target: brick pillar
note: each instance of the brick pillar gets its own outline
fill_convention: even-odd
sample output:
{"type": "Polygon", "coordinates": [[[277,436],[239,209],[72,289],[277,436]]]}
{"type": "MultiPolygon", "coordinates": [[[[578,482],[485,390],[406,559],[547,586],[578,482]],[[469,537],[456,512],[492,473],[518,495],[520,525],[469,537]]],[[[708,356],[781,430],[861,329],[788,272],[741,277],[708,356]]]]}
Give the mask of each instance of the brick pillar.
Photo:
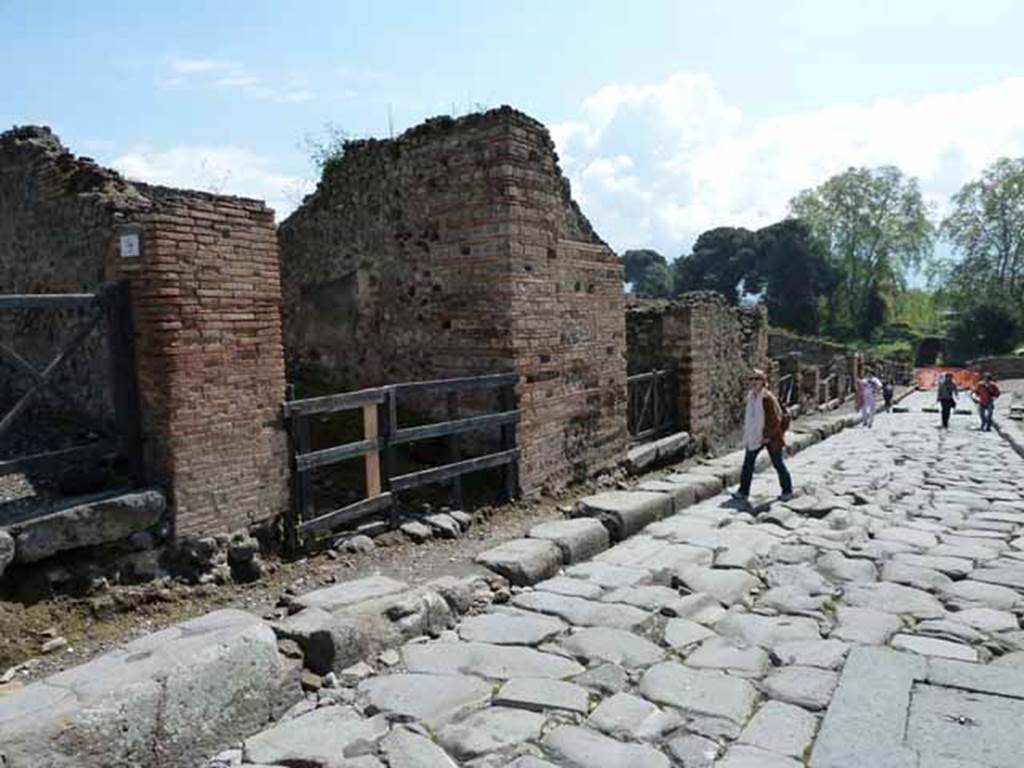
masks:
{"type": "Polygon", "coordinates": [[[281,337],[279,268],[273,212],[257,201],[144,187],[155,206],[139,218],[143,233],[140,257],[120,260],[120,272],[131,280],[137,339],[137,362],[148,481],[161,485],[169,494],[176,534],[197,536],[232,531],[282,513],[288,500],[288,466],[285,437],[279,417],[285,382],[281,337]]]}

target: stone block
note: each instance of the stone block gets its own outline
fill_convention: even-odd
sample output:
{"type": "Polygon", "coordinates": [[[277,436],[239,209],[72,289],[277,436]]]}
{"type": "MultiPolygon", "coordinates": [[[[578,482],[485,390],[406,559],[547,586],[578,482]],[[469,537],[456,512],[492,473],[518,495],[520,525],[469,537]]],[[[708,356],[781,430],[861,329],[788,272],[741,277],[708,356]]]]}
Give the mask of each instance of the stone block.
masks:
{"type": "Polygon", "coordinates": [[[300,692],[277,649],[277,641],[270,627],[251,614],[235,610],[220,610],[140,638],[93,660],[30,685],[15,694],[0,698],[0,762],[8,768],[34,768],[39,765],[90,768],[131,768],[142,765],[165,768],[196,764],[263,727],[282,705],[298,700],[300,692]]]}
{"type": "Polygon", "coordinates": [[[672,499],[665,494],[640,491],[608,491],[580,499],[577,503],[574,515],[581,517],[597,517],[608,528],[613,540],[620,541],[634,534],[647,525],[671,514],[673,510],[672,499]]]}
{"type": "Polygon", "coordinates": [[[272,625],[278,637],[295,641],[302,648],[305,666],[314,673],[324,675],[332,671],[338,673],[363,658],[368,651],[368,642],[359,623],[351,618],[341,615],[332,614],[319,608],[307,608],[272,625]]]}
{"type": "Polygon", "coordinates": [[[540,539],[515,539],[479,554],[476,558],[476,562],[487,567],[508,579],[513,585],[528,586],[552,577],[558,572],[563,562],[562,550],[553,542],[540,539]]]}
{"type": "Polygon", "coordinates": [[[563,563],[569,564],[586,560],[607,549],[609,545],[609,535],[607,529],[598,520],[590,518],[579,518],[570,520],[562,520],[539,524],[529,530],[529,538],[548,540],[556,544],[562,552],[563,563]]]}
{"type": "Polygon", "coordinates": [[[352,606],[362,602],[405,591],[410,588],[406,584],[387,577],[374,576],[366,578],[349,581],[302,595],[294,599],[293,603],[304,608],[321,608],[327,611],[334,611],[352,606]]]}
{"type": "Polygon", "coordinates": [[[74,506],[9,527],[8,532],[15,538],[16,561],[24,563],[37,561],[67,550],[119,541],[159,523],[164,513],[166,504],[163,494],[155,490],[146,490],[74,506]]]}
{"type": "Polygon", "coordinates": [[[245,740],[243,751],[245,762],[263,765],[314,765],[320,768],[346,768],[352,764],[349,760],[374,750],[374,744],[388,732],[388,722],[384,716],[364,718],[350,706],[328,706],[280,723],[245,740]]]}

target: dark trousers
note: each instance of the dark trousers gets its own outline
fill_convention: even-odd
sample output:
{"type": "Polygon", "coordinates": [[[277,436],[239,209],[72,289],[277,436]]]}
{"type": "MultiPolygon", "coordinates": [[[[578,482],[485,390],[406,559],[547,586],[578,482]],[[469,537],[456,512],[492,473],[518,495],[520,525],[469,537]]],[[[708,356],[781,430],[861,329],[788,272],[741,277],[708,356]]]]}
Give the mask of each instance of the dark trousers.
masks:
{"type": "Polygon", "coordinates": [[[940,400],[942,427],[947,429],[949,425],[950,415],[955,405],[955,401],[951,400],[940,400]]]}
{"type": "MultiPolygon", "coordinates": [[[[762,446],[767,448],[773,465],[778,475],[781,488],[783,494],[792,494],[792,482],[790,474],[784,462],[782,447],[774,448],[770,446],[762,446]]],[[[760,452],[761,448],[746,451],[744,462],[741,473],[739,493],[744,497],[749,496],[757,457],[760,452]]]]}
{"type": "Polygon", "coordinates": [[[993,425],[994,405],[994,401],[990,401],[986,404],[979,403],[979,412],[981,420],[981,427],[983,430],[990,431],[993,425]]]}

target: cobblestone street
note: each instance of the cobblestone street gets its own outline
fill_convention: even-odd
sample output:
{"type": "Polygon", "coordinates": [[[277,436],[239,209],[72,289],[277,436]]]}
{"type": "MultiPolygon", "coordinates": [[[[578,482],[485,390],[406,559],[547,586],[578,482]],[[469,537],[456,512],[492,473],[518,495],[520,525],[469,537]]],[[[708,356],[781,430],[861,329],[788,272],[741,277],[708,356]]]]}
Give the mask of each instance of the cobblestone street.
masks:
{"type": "MultiPolygon", "coordinates": [[[[1016,728],[1024,713],[1024,639],[1019,622],[1024,586],[1024,463],[996,433],[979,433],[974,416],[956,415],[948,432],[941,431],[928,394],[915,394],[906,401],[907,412],[879,415],[874,429],[849,428],[789,461],[800,493],[791,503],[770,502],[778,488],[772,470],[758,474],[753,493],[762,500],[753,516],[739,511],[726,493],[698,503],[537,585],[515,590],[510,602],[462,620],[455,630],[403,646],[385,675],[361,667],[344,674],[334,697],[343,703],[289,719],[244,742],[245,764],[298,765],[483,766],[613,768],[720,766],[724,768],[887,766],[1006,768],[1019,765],[1016,728]]],[[[211,765],[237,764],[243,753],[233,751],[211,765]]]]}

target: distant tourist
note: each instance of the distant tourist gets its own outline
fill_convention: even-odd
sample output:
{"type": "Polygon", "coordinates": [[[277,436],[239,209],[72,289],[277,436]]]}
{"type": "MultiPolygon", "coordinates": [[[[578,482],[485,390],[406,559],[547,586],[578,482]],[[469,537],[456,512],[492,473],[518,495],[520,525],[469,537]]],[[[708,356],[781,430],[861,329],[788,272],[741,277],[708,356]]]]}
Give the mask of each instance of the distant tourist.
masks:
{"type": "Polygon", "coordinates": [[[937,397],[941,410],[942,428],[948,430],[950,415],[956,404],[957,392],[957,387],[951,373],[940,374],[937,390],[937,397]]]}
{"type": "Polygon", "coordinates": [[[993,380],[991,372],[985,372],[982,380],[975,388],[972,396],[978,407],[982,431],[991,431],[993,420],[995,401],[1000,395],[1000,389],[993,380]]]}
{"type": "Polygon", "coordinates": [[[779,478],[782,500],[790,500],[793,496],[792,480],[783,458],[786,425],[788,420],[782,407],[775,396],[766,385],[766,376],[763,370],[754,369],[749,377],[750,387],[746,403],[743,434],[745,457],[742,469],[739,490],[736,496],[748,505],[756,459],[762,448],[766,448],[779,478]]]}
{"type": "Polygon", "coordinates": [[[877,397],[882,389],[882,383],[874,374],[869,372],[860,382],[861,394],[861,426],[868,428],[872,428],[877,405],[877,397]]]}
{"type": "Polygon", "coordinates": [[[890,412],[892,408],[894,393],[894,386],[891,379],[887,379],[883,385],[882,390],[885,411],[890,412]]]}

